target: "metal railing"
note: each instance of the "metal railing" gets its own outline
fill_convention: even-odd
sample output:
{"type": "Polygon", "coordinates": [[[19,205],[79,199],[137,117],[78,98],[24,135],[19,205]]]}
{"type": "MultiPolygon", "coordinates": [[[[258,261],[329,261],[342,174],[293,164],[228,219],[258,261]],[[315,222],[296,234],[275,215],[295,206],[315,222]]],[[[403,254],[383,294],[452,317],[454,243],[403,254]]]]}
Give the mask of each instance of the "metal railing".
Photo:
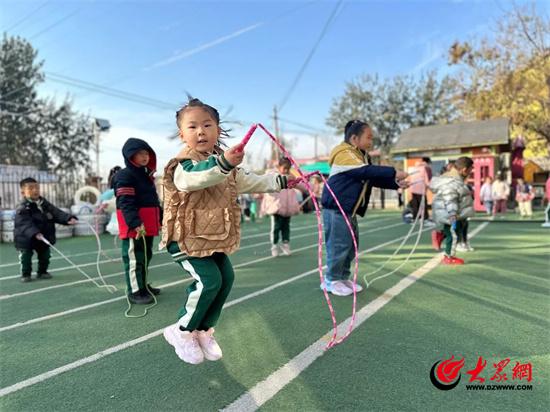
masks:
{"type": "Polygon", "coordinates": [[[19,186],[19,181],[27,177],[34,177],[39,183],[41,196],[45,198],[51,203],[58,207],[70,208],[73,203],[73,198],[75,193],[78,188],[84,185],[84,183],[75,181],[71,182],[67,182],[51,181],[51,179],[42,182],[40,176],[32,176],[32,174],[27,174],[19,176],[19,174],[11,174],[7,176],[3,173],[0,177],[0,209],[15,209],[22,200],[21,190],[19,186]]]}

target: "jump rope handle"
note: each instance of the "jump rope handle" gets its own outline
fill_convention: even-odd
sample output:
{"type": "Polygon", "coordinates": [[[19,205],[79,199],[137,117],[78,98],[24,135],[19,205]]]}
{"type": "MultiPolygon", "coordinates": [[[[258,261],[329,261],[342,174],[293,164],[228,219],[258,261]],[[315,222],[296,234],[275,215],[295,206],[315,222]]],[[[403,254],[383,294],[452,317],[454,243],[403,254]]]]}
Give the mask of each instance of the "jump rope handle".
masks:
{"type": "Polygon", "coordinates": [[[43,242],[44,243],[49,246],[52,246],[50,242],[42,235],[44,234],[39,233],[36,235],[36,239],[43,242]]]}
{"type": "Polygon", "coordinates": [[[246,134],[241,142],[238,146],[238,151],[240,152],[244,151],[244,148],[252,136],[258,126],[257,124],[252,124],[252,125],[246,134]]]}

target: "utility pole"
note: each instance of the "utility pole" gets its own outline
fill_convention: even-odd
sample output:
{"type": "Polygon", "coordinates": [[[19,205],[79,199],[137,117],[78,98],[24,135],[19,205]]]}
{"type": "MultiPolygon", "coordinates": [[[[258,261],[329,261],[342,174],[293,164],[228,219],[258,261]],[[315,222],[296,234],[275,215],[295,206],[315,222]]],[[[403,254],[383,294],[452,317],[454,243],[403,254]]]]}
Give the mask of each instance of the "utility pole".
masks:
{"type": "Polygon", "coordinates": [[[99,163],[100,155],[100,129],[98,125],[97,126],[97,121],[94,119],[92,123],[92,130],[94,138],[94,146],[96,157],[96,177],[99,178],[100,174],[100,161],[99,163]]]}
{"type": "MultiPolygon", "coordinates": [[[[272,146],[271,155],[272,167],[279,159],[279,152],[275,142],[272,142],[272,146]]],[[[273,116],[274,126],[275,136],[280,139],[279,133],[278,120],[277,110],[277,106],[275,105],[273,109],[273,116]]]]}
{"type": "Polygon", "coordinates": [[[315,134],[314,139],[314,149],[315,159],[317,162],[318,158],[318,136],[319,135],[315,134]]]}
{"type": "Polygon", "coordinates": [[[96,158],[96,176],[98,180],[98,186],[100,182],[100,134],[103,132],[107,132],[111,127],[110,122],[105,119],[94,118],[92,121],[92,133],[93,133],[96,158]]]}

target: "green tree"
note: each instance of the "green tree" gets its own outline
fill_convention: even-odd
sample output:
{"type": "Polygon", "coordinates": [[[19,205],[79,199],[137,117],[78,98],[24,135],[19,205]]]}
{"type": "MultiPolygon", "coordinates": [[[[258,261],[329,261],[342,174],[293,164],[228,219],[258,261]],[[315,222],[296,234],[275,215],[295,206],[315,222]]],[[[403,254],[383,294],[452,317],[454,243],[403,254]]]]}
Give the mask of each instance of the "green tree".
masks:
{"type": "Polygon", "coordinates": [[[436,72],[430,72],[417,79],[411,76],[399,76],[381,81],[377,75],[364,75],[348,83],[342,96],[334,100],[326,124],[342,134],[347,121],[354,119],[364,119],[373,127],[375,137],[374,145],[387,155],[403,130],[415,126],[422,126],[450,122],[458,117],[459,112],[453,103],[453,97],[455,92],[454,83],[450,78],[446,77],[439,81],[436,72]]]}
{"type": "Polygon", "coordinates": [[[74,112],[68,99],[58,106],[54,100],[38,98],[36,87],[45,80],[42,71],[43,61],[37,61],[37,51],[25,40],[19,37],[9,37],[5,34],[0,46],[0,144],[3,149],[0,153],[0,163],[14,165],[34,165],[41,169],[55,172],[62,176],[73,176],[89,168],[90,162],[89,150],[93,140],[93,135],[90,121],[87,117],[74,112]]]}
{"type": "Polygon", "coordinates": [[[511,137],[523,136],[527,142],[526,157],[548,155],[547,145],[550,140],[550,19],[537,14],[535,4],[521,8],[515,7],[499,20],[494,29],[495,37],[454,43],[449,50],[449,64],[462,67],[456,78],[460,88],[461,106],[466,118],[483,119],[506,117],[511,119],[511,137]]]}
{"type": "Polygon", "coordinates": [[[2,148],[0,155],[0,163],[11,164],[40,164],[40,156],[37,152],[35,144],[36,124],[40,117],[40,103],[37,97],[36,87],[44,78],[41,72],[43,62],[36,61],[37,53],[29,43],[18,38],[4,36],[3,40],[0,45],[0,141],[2,148]]]}

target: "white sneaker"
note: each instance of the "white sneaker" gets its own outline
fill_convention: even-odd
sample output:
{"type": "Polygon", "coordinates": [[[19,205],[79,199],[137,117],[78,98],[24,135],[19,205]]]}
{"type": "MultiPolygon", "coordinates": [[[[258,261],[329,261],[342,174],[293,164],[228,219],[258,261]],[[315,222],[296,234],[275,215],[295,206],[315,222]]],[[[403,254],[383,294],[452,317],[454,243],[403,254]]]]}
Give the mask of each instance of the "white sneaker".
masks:
{"type": "Polygon", "coordinates": [[[467,248],[465,244],[463,243],[459,243],[458,245],[457,243],[456,250],[462,252],[466,252],[467,250],[467,248]]]}
{"type": "Polygon", "coordinates": [[[458,244],[456,249],[457,251],[466,252],[471,252],[475,250],[468,242],[464,243],[460,243],[458,244]]]}
{"type": "Polygon", "coordinates": [[[333,281],[331,282],[325,282],[321,283],[320,287],[322,290],[326,288],[327,292],[329,292],[337,296],[348,296],[352,294],[353,294],[353,290],[348,287],[343,281],[333,281]]]}
{"type": "Polygon", "coordinates": [[[284,255],[289,256],[291,255],[291,252],[289,243],[283,243],[281,246],[281,250],[284,255]]]}
{"type": "Polygon", "coordinates": [[[196,331],[191,332],[187,331],[180,331],[178,323],[166,327],[163,334],[167,342],[175,348],[175,351],[179,358],[185,362],[192,364],[198,364],[204,361],[204,355],[199,344],[196,331]]]}
{"type": "Polygon", "coordinates": [[[272,257],[276,257],[279,256],[279,250],[277,245],[272,245],[271,249],[271,253],[272,257]]]}
{"type": "MultiPolygon", "coordinates": [[[[342,282],[349,288],[353,291],[353,287],[354,283],[352,280],[343,280],[342,282]]],[[[356,293],[362,292],[363,288],[359,283],[355,283],[355,289],[356,293]]]]}
{"type": "Polygon", "coordinates": [[[541,227],[550,228],[550,222],[546,222],[542,224],[541,227]]]}
{"type": "Polygon", "coordinates": [[[198,331],[198,338],[199,344],[203,352],[204,356],[207,360],[214,361],[218,360],[222,358],[222,351],[220,347],[213,336],[214,330],[215,329],[211,328],[207,331],[198,331]]]}

